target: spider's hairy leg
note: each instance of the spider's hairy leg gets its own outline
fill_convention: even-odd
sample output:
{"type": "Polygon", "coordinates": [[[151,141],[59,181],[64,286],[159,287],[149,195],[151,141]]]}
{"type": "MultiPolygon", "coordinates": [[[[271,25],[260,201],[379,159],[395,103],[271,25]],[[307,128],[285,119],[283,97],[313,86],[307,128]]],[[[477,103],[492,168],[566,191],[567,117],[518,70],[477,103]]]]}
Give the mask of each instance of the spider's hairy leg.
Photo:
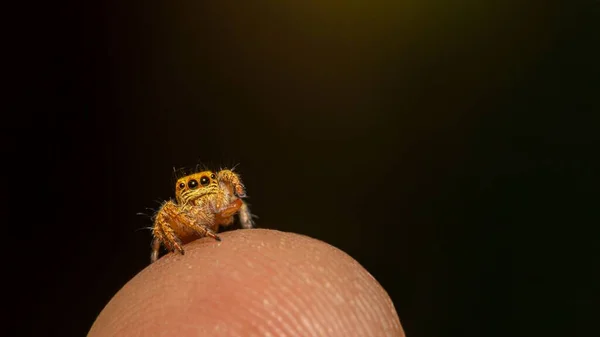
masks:
{"type": "Polygon", "coordinates": [[[221,241],[220,237],[215,232],[218,227],[217,220],[215,215],[207,211],[207,207],[197,206],[191,206],[186,208],[186,212],[190,215],[190,219],[194,219],[185,224],[203,237],[207,236],[212,238],[218,241],[221,241]],[[213,226],[214,230],[210,228],[213,226]]]}
{"type": "Polygon", "coordinates": [[[239,175],[230,170],[223,170],[218,172],[217,176],[219,181],[231,185],[236,196],[241,198],[246,197],[245,187],[244,186],[239,175]]]}
{"type": "Polygon", "coordinates": [[[156,225],[152,228],[153,238],[152,243],[151,248],[152,246],[151,257],[151,263],[156,262],[158,259],[161,243],[165,242],[165,237],[161,227],[156,225]]]}
{"type": "Polygon", "coordinates": [[[151,262],[152,263],[156,262],[158,258],[161,241],[163,239],[159,239],[159,238],[155,233],[155,237],[152,242],[151,262]]]}
{"type": "Polygon", "coordinates": [[[239,211],[239,217],[240,223],[242,228],[246,229],[250,229],[254,227],[254,222],[252,218],[252,215],[248,206],[245,202],[242,201],[242,204],[239,211]]]}
{"type": "Polygon", "coordinates": [[[171,226],[172,223],[177,223],[181,221],[180,219],[182,216],[179,212],[179,207],[172,201],[167,201],[159,210],[155,219],[153,231],[155,237],[153,243],[153,248],[151,256],[151,261],[154,262],[158,257],[158,250],[160,246],[160,243],[164,244],[168,250],[172,251],[177,250],[183,255],[184,251],[182,247],[182,242],[176,234],[174,230],[171,226]]]}

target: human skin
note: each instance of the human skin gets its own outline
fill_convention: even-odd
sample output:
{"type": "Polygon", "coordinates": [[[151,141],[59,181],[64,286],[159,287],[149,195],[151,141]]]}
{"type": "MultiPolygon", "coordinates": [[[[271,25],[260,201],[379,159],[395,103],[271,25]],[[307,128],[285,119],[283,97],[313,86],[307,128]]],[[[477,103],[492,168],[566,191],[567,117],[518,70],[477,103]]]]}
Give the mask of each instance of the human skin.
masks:
{"type": "Polygon", "coordinates": [[[340,250],[321,241],[297,234],[261,229],[231,231],[220,234],[222,241],[218,242],[206,237],[184,245],[185,255],[169,253],[143,270],[125,285],[110,301],[100,314],[89,332],[88,337],[125,336],[387,336],[405,336],[398,317],[388,294],[373,277],[356,261],[340,250]]]}

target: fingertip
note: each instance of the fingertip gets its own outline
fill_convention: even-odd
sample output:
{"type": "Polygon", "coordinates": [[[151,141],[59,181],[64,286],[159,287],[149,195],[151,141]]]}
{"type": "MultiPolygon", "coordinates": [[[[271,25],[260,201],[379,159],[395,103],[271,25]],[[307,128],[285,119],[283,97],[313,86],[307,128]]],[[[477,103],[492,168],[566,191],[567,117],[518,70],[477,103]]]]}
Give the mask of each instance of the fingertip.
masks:
{"type": "Polygon", "coordinates": [[[340,250],[323,242],[301,235],[261,229],[229,231],[222,234],[224,240],[220,242],[202,239],[186,245],[186,256],[168,254],[145,269],[121,289],[101,313],[90,331],[90,336],[105,336],[117,334],[150,336],[164,334],[183,336],[285,335],[294,336],[404,336],[403,330],[391,300],[379,283],[356,261],[340,250]]]}

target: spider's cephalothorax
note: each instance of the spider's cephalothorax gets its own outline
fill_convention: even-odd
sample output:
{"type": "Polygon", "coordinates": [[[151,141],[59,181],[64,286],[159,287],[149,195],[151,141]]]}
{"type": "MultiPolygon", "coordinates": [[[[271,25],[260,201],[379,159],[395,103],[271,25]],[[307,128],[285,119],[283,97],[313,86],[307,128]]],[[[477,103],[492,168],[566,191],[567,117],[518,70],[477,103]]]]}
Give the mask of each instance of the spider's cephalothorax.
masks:
{"type": "Polygon", "coordinates": [[[170,251],[177,251],[184,255],[183,244],[204,236],[208,236],[220,241],[216,233],[220,225],[225,226],[233,223],[235,214],[238,214],[242,228],[253,228],[252,216],[246,203],[242,200],[246,195],[244,186],[239,176],[231,170],[222,170],[216,173],[205,171],[186,176],[177,180],[175,187],[176,201],[166,201],[156,214],[154,220],[153,233],[154,237],[152,245],[151,262],[155,262],[158,258],[159,250],[161,243],[170,251]]]}

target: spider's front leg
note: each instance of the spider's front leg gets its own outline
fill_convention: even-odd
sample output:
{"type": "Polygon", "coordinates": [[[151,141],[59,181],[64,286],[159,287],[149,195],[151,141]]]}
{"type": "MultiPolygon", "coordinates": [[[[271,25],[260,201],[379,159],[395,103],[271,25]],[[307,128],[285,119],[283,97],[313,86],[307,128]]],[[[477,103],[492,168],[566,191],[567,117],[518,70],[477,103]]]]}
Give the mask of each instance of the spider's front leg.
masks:
{"type": "Polygon", "coordinates": [[[171,201],[167,201],[159,210],[156,215],[153,228],[153,234],[154,238],[152,244],[151,263],[155,262],[158,258],[160,246],[162,243],[170,251],[178,250],[181,254],[185,254],[182,247],[183,243],[176,234],[171,224],[179,222],[178,218],[181,217],[178,205],[171,201]]]}
{"type": "Polygon", "coordinates": [[[203,204],[195,206],[190,206],[186,207],[186,211],[189,215],[191,221],[185,224],[187,226],[199,235],[203,237],[207,236],[212,238],[218,241],[221,241],[220,237],[216,234],[216,230],[218,230],[217,216],[209,211],[209,209],[206,205],[203,204]]]}

